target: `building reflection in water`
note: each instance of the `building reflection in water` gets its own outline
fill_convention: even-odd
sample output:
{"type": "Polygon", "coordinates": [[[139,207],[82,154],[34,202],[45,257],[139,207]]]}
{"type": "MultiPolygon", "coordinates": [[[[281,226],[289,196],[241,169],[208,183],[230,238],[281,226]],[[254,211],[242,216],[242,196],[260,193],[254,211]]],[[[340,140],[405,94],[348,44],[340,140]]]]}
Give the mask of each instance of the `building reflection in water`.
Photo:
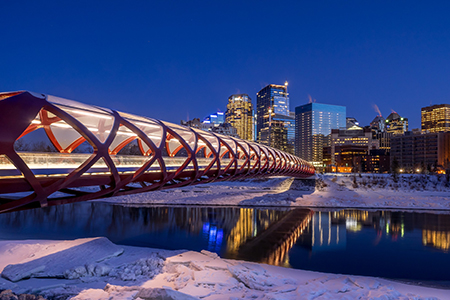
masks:
{"type": "Polygon", "coordinates": [[[175,249],[208,250],[218,253],[224,257],[236,257],[239,248],[248,240],[263,232],[273,224],[278,222],[289,212],[290,208],[277,209],[224,207],[136,207],[116,205],[111,205],[103,203],[78,203],[51,207],[40,209],[21,211],[0,215],[0,239],[70,239],[97,236],[105,236],[115,243],[129,245],[175,249]]]}
{"type": "Polygon", "coordinates": [[[377,232],[378,239],[384,237],[388,237],[394,242],[405,237],[410,232],[417,230],[422,230],[422,244],[428,247],[432,247],[443,251],[448,252],[450,248],[450,215],[445,214],[413,213],[386,211],[339,210],[341,211],[321,211],[315,212],[308,227],[300,238],[297,244],[309,249],[313,252],[318,251],[344,249],[346,248],[347,233],[356,233],[364,229],[372,229],[377,232]]]}

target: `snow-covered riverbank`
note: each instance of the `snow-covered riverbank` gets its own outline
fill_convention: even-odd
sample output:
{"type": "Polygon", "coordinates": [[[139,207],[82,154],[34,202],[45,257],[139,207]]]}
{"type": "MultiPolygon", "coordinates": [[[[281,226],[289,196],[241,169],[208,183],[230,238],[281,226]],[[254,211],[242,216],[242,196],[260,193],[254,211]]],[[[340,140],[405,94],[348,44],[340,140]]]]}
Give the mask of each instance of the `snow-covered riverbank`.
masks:
{"type": "Polygon", "coordinates": [[[443,290],[410,285],[377,278],[331,274],[298,270],[233,260],[222,259],[215,254],[207,251],[198,252],[190,251],[171,251],[115,245],[105,238],[92,238],[69,241],[0,241],[0,270],[3,276],[0,280],[0,288],[10,288],[16,293],[39,293],[50,299],[151,299],[152,295],[163,294],[169,295],[166,299],[436,299],[448,299],[448,290],[443,290]]]}
{"type": "Polygon", "coordinates": [[[330,175],[318,175],[315,188],[308,186],[309,182],[286,177],[276,177],[264,179],[213,183],[206,185],[190,186],[176,189],[117,197],[108,198],[103,201],[124,204],[139,204],[226,205],[267,206],[281,206],[346,208],[405,209],[450,210],[450,185],[446,183],[444,176],[406,175],[400,176],[397,181],[389,174],[365,176],[341,175],[328,174],[330,175]]]}

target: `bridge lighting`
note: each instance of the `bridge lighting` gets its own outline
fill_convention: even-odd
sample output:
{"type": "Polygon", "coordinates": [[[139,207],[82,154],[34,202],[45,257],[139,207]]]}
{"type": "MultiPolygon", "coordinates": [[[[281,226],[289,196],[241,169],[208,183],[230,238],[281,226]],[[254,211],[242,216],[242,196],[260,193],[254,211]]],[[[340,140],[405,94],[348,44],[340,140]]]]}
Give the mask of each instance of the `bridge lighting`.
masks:
{"type": "Polygon", "coordinates": [[[137,136],[135,133],[131,132],[129,132],[117,131],[117,134],[124,135],[133,136],[137,136]]]}
{"type": "Polygon", "coordinates": [[[159,136],[147,135],[148,137],[152,139],[161,140],[161,137],[159,136]]]}
{"type": "Polygon", "coordinates": [[[137,122],[134,124],[147,127],[160,129],[161,127],[157,125],[144,123],[140,122],[137,122]]]}
{"type": "Polygon", "coordinates": [[[98,118],[107,119],[111,120],[112,118],[112,117],[96,113],[89,112],[85,111],[73,110],[70,112],[82,115],[90,116],[98,118]]]}
{"type": "Polygon", "coordinates": [[[64,123],[52,123],[51,126],[53,126],[63,128],[71,128],[73,127],[68,124],[64,123]]]}

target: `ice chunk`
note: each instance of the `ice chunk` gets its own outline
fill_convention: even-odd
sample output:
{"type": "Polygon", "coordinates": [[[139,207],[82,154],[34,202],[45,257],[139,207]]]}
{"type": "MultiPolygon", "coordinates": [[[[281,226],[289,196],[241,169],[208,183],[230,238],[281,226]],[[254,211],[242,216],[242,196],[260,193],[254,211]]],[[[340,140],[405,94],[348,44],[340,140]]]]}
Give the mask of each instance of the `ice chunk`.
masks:
{"type": "MultiPolygon", "coordinates": [[[[102,237],[102,238],[91,239],[86,242],[59,252],[54,253],[22,264],[9,265],[5,267],[1,275],[8,280],[15,282],[25,278],[36,277],[45,277],[64,278],[68,273],[79,274],[80,277],[88,273],[85,266],[117,256],[123,253],[123,249],[112,243],[107,239],[102,237]]],[[[106,270],[98,270],[102,272],[106,270]]],[[[78,275],[74,275],[76,279],[78,275]]]]}

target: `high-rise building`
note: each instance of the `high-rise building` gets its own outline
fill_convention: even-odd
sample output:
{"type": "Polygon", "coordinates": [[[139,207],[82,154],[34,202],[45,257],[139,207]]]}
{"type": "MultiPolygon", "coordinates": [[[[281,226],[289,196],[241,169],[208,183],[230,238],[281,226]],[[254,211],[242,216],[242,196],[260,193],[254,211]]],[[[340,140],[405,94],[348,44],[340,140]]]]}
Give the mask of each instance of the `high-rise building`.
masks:
{"type": "Polygon", "coordinates": [[[386,118],[385,123],[385,131],[393,135],[401,135],[408,131],[408,118],[404,118],[399,115],[398,113],[394,112],[393,112],[386,118]]]}
{"type": "Polygon", "coordinates": [[[257,140],[258,142],[290,153],[294,153],[295,139],[295,118],[292,112],[289,111],[289,94],[287,90],[287,81],[284,85],[269,84],[257,93],[257,105],[256,122],[257,140]]]}
{"type": "Polygon", "coordinates": [[[450,131],[450,104],[441,104],[439,105],[435,105],[421,108],[421,125],[422,131],[436,132],[445,131],[443,132],[450,131]]]}
{"type": "Polygon", "coordinates": [[[333,105],[314,103],[309,103],[295,108],[295,122],[296,126],[295,149],[295,154],[301,158],[311,162],[318,168],[323,167],[323,148],[330,145],[330,135],[332,129],[337,129],[346,128],[346,107],[344,106],[333,105]]]}
{"type": "Polygon", "coordinates": [[[251,98],[246,94],[237,94],[231,95],[228,99],[227,110],[225,115],[226,117],[226,122],[232,125],[237,131],[238,136],[242,139],[253,141],[253,107],[251,102],[251,98]]]}

